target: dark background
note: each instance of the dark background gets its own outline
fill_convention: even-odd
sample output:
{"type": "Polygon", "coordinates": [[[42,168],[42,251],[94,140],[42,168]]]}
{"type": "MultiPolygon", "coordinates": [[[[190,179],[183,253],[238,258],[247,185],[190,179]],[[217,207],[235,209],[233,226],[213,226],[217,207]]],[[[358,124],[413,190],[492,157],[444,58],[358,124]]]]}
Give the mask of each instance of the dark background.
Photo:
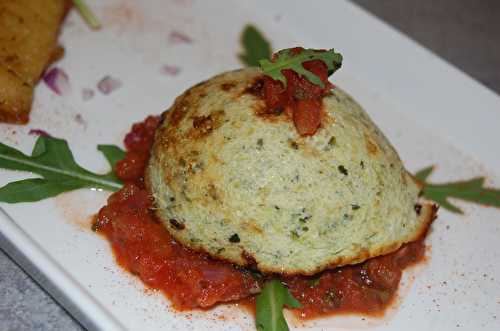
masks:
{"type": "MultiPolygon", "coordinates": [[[[500,94],[500,0],[352,0],[357,4],[384,20],[493,90],[500,94]]],[[[0,330],[5,331],[14,330],[18,331],[27,330],[83,330],[77,323],[0,250],[0,330]]]]}
{"type": "Polygon", "coordinates": [[[353,1],[410,37],[496,92],[500,94],[500,1],[496,0],[389,0],[355,0],[353,1]]]}

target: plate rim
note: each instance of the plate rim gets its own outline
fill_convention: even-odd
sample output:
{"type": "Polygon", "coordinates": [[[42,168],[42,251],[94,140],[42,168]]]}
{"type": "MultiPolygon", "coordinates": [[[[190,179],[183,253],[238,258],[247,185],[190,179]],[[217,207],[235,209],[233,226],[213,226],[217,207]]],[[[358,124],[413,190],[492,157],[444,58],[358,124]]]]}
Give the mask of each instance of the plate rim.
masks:
{"type": "MultiPolygon", "coordinates": [[[[90,330],[126,330],[126,327],[122,325],[81,286],[74,280],[31,237],[17,225],[15,221],[0,204],[0,247],[28,273],[40,285],[75,318],[84,326],[90,330]]],[[[461,116],[454,125],[445,127],[452,132],[443,137],[453,141],[453,145],[460,144],[460,148],[486,162],[490,169],[500,165],[500,155],[496,156],[489,152],[488,145],[476,150],[479,140],[473,140],[464,144],[458,133],[472,123],[478,127],[485,124],[489,133],[486,139],[493,137],[500,139],[500,130],[492,130],[495,123],[500,123],[500,97],[492,91],[438,56],[357,5],[345,0],[340,0],[336,5],[348,11],[365,24],[374,26],[384,32],[382,38],[392,40],[394,47],[402,47],[403,54],[410,50],[414,50],[412,61],[428,61],[432,67],[444,72],[443,77],[433,82],[433,87],[442,84],[442,80],[447,81],[451,79],[454,85],[459,86],[458,90],[471,89],[471,94],[485,103],[485,107],[478,109],[480,119],[470,113],[458,114],[461,116]]],[[[396,99],[398,105],[404,103],[405,96],[409,93],[402,87],[396,87],[386,82],[377,89],[390,91],[391,100],[396,99]]],[[[433,121],[425,121],[424,117],[436,115],[424,108],[425,116],[417,116],[418,124],[432,131],[443,127],[445,115],[433,121]]],[[[286,8],[287,0],[278,0],[270,3],[260,0],[258,2],[277,8],[286,8]]],[[[310,35],[312,40],[315,33],[302,31],[303,34],[310,35]]],[[[370,72],[367,76],[374,76],[379,71],[375,70],[370,72]]],[[[411,105],[413,110],[409,112],[410,117],[418,105],[411,105]]],[[[458,93],[458,99],[466,98],[463,93],[458,93]]],[[[445,114],[452,115],[451,110],[445,109],[445,114]]],[[[248,3],[237,3],[242,6],[249,7],[248,3]]],[[[397,81],[397,77],[389,77],[388,79],[397,81]]],[[[319,24],[321,18],[314,22],[319,24]]],[[[312,29],[309,25],[305,30],[312,29]]],[[[423,78],[419,73],[418,78],[423,78]]]]}

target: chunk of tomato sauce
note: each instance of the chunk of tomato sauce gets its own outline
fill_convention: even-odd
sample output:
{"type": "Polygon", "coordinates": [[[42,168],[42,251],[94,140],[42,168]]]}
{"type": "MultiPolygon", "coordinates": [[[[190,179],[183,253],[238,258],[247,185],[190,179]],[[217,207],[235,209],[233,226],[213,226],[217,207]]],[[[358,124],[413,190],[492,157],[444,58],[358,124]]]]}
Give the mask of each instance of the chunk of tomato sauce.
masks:
{"type": "MultiPolygon", "coordinates": [[[[124,140],[127,151],[125,158],[117,163],[115,171],[125,184],[123,188],[109,197],[107,205],[101,208],[94,224],[94,230],[102,234],[110,243],[119,265],[140,278],[146,286],[162,291],[170,300],[175,308],[182,310],[201,308],[208,308],[222,302],[236,302],[249,306],[255,306],[254,295],[258,292],[265,277],[225,262],[212,259],[208,255],[190,250],[175,241],[155,215],[150,197],[144,185],[144,173],[155,131],[160,118],[150,116],[144,122],[135,124],[124,140]]],[[[342,267],[324,272],[313,277],[297,276],[281,278],[292,293],[302,304],[302,308],[293,310],[298,317],[306,319],[338,313],[353,312],[368,314],[382,313],[395,297],[403,269],[410,265],[423,259],[425,248],[421,240],[404,246],[395,253],[371,259],[359,265],[342,267]]]]}
{"type": "Polygon", "coordinates": [[[403,269],[423,259],[425,250],[424,243],[420,240],[404,246],[395,253],[371,259],[361,264],[353,266],[346,266],[324,272],[314,277],[293,277],[282,280],[287,284],[295,298],[301,302],[302,308],[293,311],[297,316],[305,319],[314,318],[335,313],[349,313],[356,312],[371,315],[381,315],[384,311],[393,301],[396,295],[403,269]]]}
{"type": "MultiPolygon", "coordinates": [[[[322,98],[333,86],[328,80],[328,67],[323,61],[317,60],[303,62],[303,67],[311,72],[320,78],[324,85],[323,87],[312,83],[303,76],[290,69],[286,69],[282,71],[287,81],[286,88],[282,82],[275,80],[268,76],[264,76],[263,94],[266,105],[267,111],[272,114],[284,112],[292,120],[299,135],[304,136],[313,136],[321,125],[321,118],[322,98]]],[[[299,54],[303,48],[294,48],[292,51],[299,54]]]]}
{"type": "Polygon", "coordinates": [[[148,117],[145,121],[134,125],[131,132],[125,137],[126,157],[117,163],[115,170],[117,175],[125,184],[123,188],[109,197],[107,204],[98,213],[94,228],[106,237],[111,244],[118,263],[127,270],[140,278],[145,285],[162,291],[171,301],[174,307],[180,310],[209,307],[220,302],[232,301],[249,296],[259,288],[258,283],[249,272],[238,269],[230,264],[214,260],[206,255],[189,250],[175,241],[154,214],[151,200],[144,186],[144,173],[153,139],[155,129],[159,122],[159,117],[148,117]]]}

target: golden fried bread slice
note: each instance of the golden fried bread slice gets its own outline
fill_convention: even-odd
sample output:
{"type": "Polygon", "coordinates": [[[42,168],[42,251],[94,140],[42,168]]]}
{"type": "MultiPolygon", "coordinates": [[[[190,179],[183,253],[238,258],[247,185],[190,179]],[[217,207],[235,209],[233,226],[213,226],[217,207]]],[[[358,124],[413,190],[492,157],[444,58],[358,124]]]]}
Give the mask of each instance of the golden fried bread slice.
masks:
{"type": "Polygon", "coordinates": [[[65,0],[36,1],[31,0],[16,0],[10,2],[14,2],[22,8],[25,8],[32,11],[34,13],[40,15],[40,18],[50,25],[58,24],[65,13],[69,4],[71,4],[65,0]]]}
{"type": "Polygon", "coordinates": [[[0,100],[0,120],[19,123],[27,121],[31,105],[32,90],[27,94],[28,87],[32,89],[39,79],[47,65],[51,62],[60,51],[57,41],[57,37],[60,24],[68,7],[66,0],[48,0],[44,1],[34,0],[0,0],[0,62],[2,81],[0,100]],[[23,99],[16,100],[7,98],[22,97],[23,99]],[[20,91],[15,91],[21,86],[20,91]]]}
{"type": "Polygon", "coordinates": [[[0,1],[0,64],[8,69],[12,70],[26,82],[33,84],[37,81],[51,57],[52,53],[56,47],[57,35],[59,24],[64,13],[64,1],[59,0],[43,1],[45,3],[56,2],[60,2],[60,10],[44,12],[33,6],[28,6],[28,3],[37,2],[41,1],[31,1],[24,0],[20,1],[0,1]]]}
{"type": "Polygon", "coordinates": [[[12,72],[0,66],[0,122],[19,123],[27,123],[29,116],[29,112],[32,101],[33,87],[23,81],[12,72]]]}

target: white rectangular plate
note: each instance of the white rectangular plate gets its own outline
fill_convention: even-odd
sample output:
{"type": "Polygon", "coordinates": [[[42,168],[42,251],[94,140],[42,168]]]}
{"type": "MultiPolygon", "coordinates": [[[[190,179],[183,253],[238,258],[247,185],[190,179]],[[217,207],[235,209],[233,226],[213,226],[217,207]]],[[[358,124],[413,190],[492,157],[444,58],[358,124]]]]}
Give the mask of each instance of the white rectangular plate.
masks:
{"type": "MultiPolygon", "coordinates": [[[[438,181],[465,179],[480,175],[486,176],[489,185],[500,187],[500,154],[496,143],[500,140],[500,98],[496,95],[405,37],[348,2],[340,1],[305,2],[280,0],[251,2],[175,0],[171,1],[96,0],[89,2],[105,25],[101,31],[90,31],[75,12],[71,12],[64,25],[61,38],[67,54],[56,65],[68,72],[71,89],[65,96],[57,96],[42,83],[38,86],[30,123],[26,126],[0,125],[0,141],[29,153],[36,137],[28,135],[29,129],[43,129],[53,135],[67,139],[79,163],[95,171],[106,171],[105,159],[95,150],[98,143],[119,144],[133,122],[139,121],[149,114],[158,114],[171,104],[175,96],[190,86],[219,72],[239,67],[237,55],[240,51],[239,34],[246,23],[254,23],[270,38],[275,49],[301,45],[305,47],[326,48],[334,47],[344,55],[344,66],[333,78],[334,83],[346,90],[360,102],[397,148],[408,169],[414,171],[432,164],[439,165],[432,179],[438,181]],[[118,78],[124,85],[108,96],[97,91],[96,83],[106,75],[118,78]],[[170,36],[176,30],[192,38],[191,43],[175,42],[170,36]],[[179,66],[180,74],[172,76],[161,72],[164,65],[179,66]],[[95,90],[95,97],[84,102],[81,92],[84,87],[95,90]]],[[[106,193],[82,190],[37,203],[1,204],[0,233],[6,250],[40,281],[88,328],[107,330],[253,330],[253,318],[236,306],[222,306],[207,312],[178,313],[172,311],[167,300],[160,294],[146,290],[139,281],[116,266],[108,242],[90,231],[90,217],[105,203],[106,193]]],[[[499,210],[458,203],[467,214],[460,216],[441,210],[428,238],[430,248],[428,262],[405,274],[398,304],[382,319],[372,319],[359,316],[335,317],[302,323],[288,315],[292,329],[339,330],[365,328],[372,330],[457,330],[498,330],[500,326],[500,214],[499,210]]],[[[0,186],[15,179],[25,178],[26,174],[0,171],[0,186]]]]}

